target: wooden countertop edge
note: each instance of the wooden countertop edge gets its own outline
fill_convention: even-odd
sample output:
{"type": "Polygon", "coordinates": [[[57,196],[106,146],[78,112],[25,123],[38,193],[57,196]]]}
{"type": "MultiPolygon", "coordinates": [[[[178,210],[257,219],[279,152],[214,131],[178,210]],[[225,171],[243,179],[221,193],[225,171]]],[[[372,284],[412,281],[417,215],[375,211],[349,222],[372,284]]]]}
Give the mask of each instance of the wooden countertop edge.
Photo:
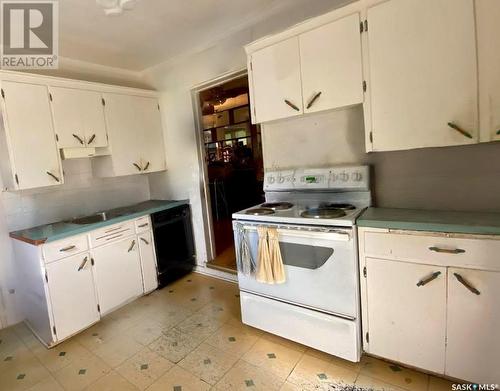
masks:
{"type": "Polygon", "coordinates": [[[19,240],[26,243],[37,246],[45,243],[47,239],[35,240],[30,239],[22,236],[19,236],[13,233],[9,233],[9,236],[14,239],[19,240]]]}

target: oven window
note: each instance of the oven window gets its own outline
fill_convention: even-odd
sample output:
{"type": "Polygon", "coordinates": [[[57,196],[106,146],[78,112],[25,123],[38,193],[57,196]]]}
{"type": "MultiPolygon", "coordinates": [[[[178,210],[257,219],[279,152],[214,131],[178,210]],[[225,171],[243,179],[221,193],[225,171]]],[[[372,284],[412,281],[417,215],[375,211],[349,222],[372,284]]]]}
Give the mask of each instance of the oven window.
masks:
{"type": "Polygon", "coordinates": [[[306,245],[293,243],[280,242],[280,246],[283,262],[286,265],[310,269],[318,269],[331,257],[334,251],[332,248],[306,245]]]}

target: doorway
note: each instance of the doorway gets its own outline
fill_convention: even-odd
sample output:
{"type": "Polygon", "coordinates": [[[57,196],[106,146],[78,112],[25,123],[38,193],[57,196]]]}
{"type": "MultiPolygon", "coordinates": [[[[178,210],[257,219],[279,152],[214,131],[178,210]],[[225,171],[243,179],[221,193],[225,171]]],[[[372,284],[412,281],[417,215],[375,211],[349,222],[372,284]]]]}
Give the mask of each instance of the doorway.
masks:
{"type": "Polygon", "coordinates": [[[235,212],[263,202],[263,168],[262,147],[260,126],[251,124],[248,79],[246,74],[198,91],[199,128],[205,176],[205,189],[211,232],[212,255],[206,267],[236,274],[236,259],[231,215],[235,212]]]}

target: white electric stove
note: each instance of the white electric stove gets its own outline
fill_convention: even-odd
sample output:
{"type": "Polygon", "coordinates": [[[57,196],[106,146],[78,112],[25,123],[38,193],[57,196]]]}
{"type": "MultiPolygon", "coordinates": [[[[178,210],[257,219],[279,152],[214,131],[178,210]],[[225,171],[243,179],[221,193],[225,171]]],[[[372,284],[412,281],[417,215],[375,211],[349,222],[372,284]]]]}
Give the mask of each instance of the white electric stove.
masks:
{"type": "Polygon", "coordinates": [[[273,285],[257,282],[254,277],[238,272],[243,323],[250,325],[346,359],[359,362],[361,351],[361,333],[356,219],[366,207],[371,206],[371,193],[369,189],[369,168],[365,166],[344,166],[338,167],[268,172],[265,177],[266,202],[233,214],[236,248],[239,248],[239,236],[236,228],[243,229],[253,257],[258,258],[258,226],[278,227],[280,247],[285,268],[286,283],[273,285]]]}

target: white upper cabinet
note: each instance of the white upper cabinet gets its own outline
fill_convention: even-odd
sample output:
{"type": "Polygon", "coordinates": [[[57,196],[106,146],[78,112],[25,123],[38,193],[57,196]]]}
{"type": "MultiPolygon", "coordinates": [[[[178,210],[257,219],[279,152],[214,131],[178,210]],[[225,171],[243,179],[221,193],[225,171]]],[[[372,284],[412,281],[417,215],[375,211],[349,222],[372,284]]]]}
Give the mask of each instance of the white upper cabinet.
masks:
{"type": "Polygon", "coordinates": [[[361,43],[359,14],[356,13],[300,35],[299,39],[303,97],[305,113],[314,112],[363,103],[361,43]]]}
{"type": "Polygon", "coordinates": [[[2,81],[3,105],[3,119],[4,131],[1,135],[0,147],[2,152],[2,172],[5,185],[11,190],[18,190],[63,184],[62,170],[53,127],[48,91],[45,85],[6,81],[2,81]]]}
{"type": "Polygon", "coordinates": [[[480,106],[481,141],[485,141],[500,140],[500,52],[499,48],[500,30],[500,1],[496,0],[478,0],[476,3],[479,76],[480,106]]]}
{"type": "Polygon", "coordinates": [[[470,144],[478,141],[477,60],[475,39],[474,0],[391,0],[368,9],[368,33],[369,71],[368,91],[371,102],[371,118],[367,122],[371,128],[374,151],[392,150],[470,144]]]}
{"type": "Polygon", "coordinates": [[[450,268],[448,273],[448,300],[446,368],[445,374],[452,377],[474,382],[482,382],[492,384],[497,383],[500,376],[500,366],[498,360],[498,353],[500,349],[500,339],[498,335],[500,328],[500,306],[498,302],[500,295],[500,272],[475,270],[456,268],[450,268]]]}
{"type": "Polygon", "coordinates": [[[256,122],[265,122],[298,115],[303,114],[302,96],[300,70],[299,45],[298,37],[294,37],[257,51],[251,55],[251,63],[253,102],[255,112],[256,122]]]}
{"type": "Polygon", "coordinates": [[[58,148],[107,147],[107,138],[103,107],[103,103],[101,93],[92,91],[78,89],[59,87],[49,87],[52,99],[52,104],[54,119],[55,130],[58,137],[58,148]]]}
{"type": "Polygon", "coordinates": [[[166,170],[163,134],[161,119],[158,102],[155,98],[109,93],[103,95],[105,102],[105,116],[109,139],[111,156],[98,157],[93,160],[94,173],[99,176],[118,176],[145,173],[166,170]]]}

